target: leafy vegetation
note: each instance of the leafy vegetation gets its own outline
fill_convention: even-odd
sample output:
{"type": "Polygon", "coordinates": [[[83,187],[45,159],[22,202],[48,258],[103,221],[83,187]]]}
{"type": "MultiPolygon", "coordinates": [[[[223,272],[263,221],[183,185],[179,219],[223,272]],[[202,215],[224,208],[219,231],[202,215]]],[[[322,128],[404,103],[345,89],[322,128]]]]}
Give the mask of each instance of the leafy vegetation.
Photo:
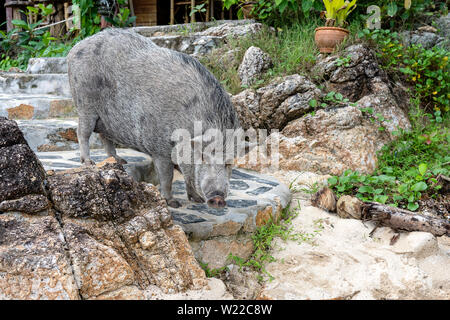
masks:
{"type": "Polygon", "coordinates": [[[110,17],[108,16],[105,17],[105,20],[113,25],[113,26],[121,28],[132,26],[133,24],[136,20],[136,16],[130,16],[130,10],[127,5],[127,0],[117,0],[118,12],[110,17]]]}
{"type": "Polygon", "coordinates": [[[51,36],[47,28],[41,28],[39,27],[47,16],[52,13],[53,9],[51,4],[45,6],[39,3],[37,8],[29,6],[22,13],[26,15],[31,21],[31,17],[38,16],[42,18],[34,22],[28,22],[21,20],[12,20],[12,24],[16,27],[9,32],[0,31],[1,46],[2,56],[1,54],[0,70],[8,70],[12,67],[17,67],[23,69],[27,68],[28,60],[33,57],[49,57],[62,56],[66,55],[72,46],[51,36]]]}
{"type": "Polygon", "coordinates": [[[410,84],[414,86],[416,94],[420,100],[425,109],[429,111],[433,110],[437,111],[448,112],[450,107],[450,68],[448,60],[450,52],[442,48],[435,47],[431,49],[425,49],[420,45],[403,46],[399,38],[398,33],[383,29],[371,31],[366,29],[360,32],[360,36],[373,42],[377,51],[377,55],[380,59],[382,66],[391,74],[398,70],[410,84]]]}
{"type": "MultiPolygon", "coordinates": [[[[273,67],[266,72],[261,79],[252,86],[257,88],[265,85],[272,80],[277,77],[298,73],[301,74],[308,74],[316,62],[318,51],[313,37],[315,28],[322,25],[320,19],[310,19],[309,21],[284,27],[283,29],[279,28],[275,31],[266,26],[264,27],[263,31],[257,34],[237,39],[231,39],[221,48],[213,54],[200,58],[200,60],[219,80],[230,93],[237,94],[247,87],[241,86],[238,71],[239,63],[242,59],[247,49],[252,46],[260,47],[264,52],[269,54],[273,61],[273,67]],[[232,54],[234,58],[224,63],[224,58],[227,54],[227,52],[232,54]]],[[[351,23],[349,28],[353,31],[354,37],[349,37],[345,42],[347,45],[357,40],[356,36],[359,30],[363,30],[361,21],[356,20],[351,23]]]]}
{"type": "Polygon", "coordinates": [[[80,20],[79,22],[81,30],[80,31],[80,37],[84,38],[94,34],[100,31],[100,25],[101,19],[94,1],[88,0],[73,0],[73,10],[79,12],[80,20]]]}
{"type": "Polygon", "coordinates": [[[376,5],[380,8],[381,20],[383,28],[398,29],[410,28],[412,26],[416,24],[430,23],[432,17],[437,15],[448,14],[448,1],[444,0],[381,0],[377,1],[367,0],[358,0],[358,6],[355,11],[355,14],[363,17],[368,17],[367,12],[367,8],[372,5],[376,5]]]}
{"type": "Polygon", "coordinates": [[[443,117],[441,122],[436,120],[436,115],[427,114],[417,107],[416,113],[411,115],[412,129],[408,131],[400,130],[396,131],[397,139],[382,148],[378,154],[378,168],[372,175],[366,175],[349,170],[345,171],[341,176],[332,176],[327,183],[335,190],[338,195],[347,194],[354,194],[363,201],[373,201],[409,209],[413,212],[419,208],[418,200],[428,197],[438,198],[441,187],[438,183],[437,176],[441,174],[448,176],[450,172],[450,133],[449,128],[450,120],[448,114],[443,117]]]}

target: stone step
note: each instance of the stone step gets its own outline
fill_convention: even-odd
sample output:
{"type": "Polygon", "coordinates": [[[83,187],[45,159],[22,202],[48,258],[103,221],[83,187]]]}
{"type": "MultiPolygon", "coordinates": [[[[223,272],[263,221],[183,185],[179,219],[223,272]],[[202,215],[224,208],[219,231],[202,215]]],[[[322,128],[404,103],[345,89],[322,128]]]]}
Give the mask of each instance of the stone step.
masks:
{"type": "Polygon", "coordinates": [[[200,35],[165,35],[163,36],[155,36],[149,37],[155,44],[159,46],[195,56],[208,54],[215,48],[225,42],[223,37],[200,35]]]}
{"type": "Polygon", "coordinates": [[[287,206],[291,198],[291,193],[288,187],[281,183],[271,176],[266,175],[242,169],[233,169],[229,187],[229,194],[226,200],[227,204],[226,208],[216,209],[210,208],[204,203],[194,203],[188,200],[184,181],[182,175],[177,173],[174,178],[173,187],[174,198],[183,205],[179,208],[169,208],[175,223],[180,225],[192,240],[200,240],[223,236],[228,236],[240,233],[253,233],[257,227],[264,225],[270,217],[274,219],[280,218],[281,210],[287,206]]]}
{"type": "MultiPolygon", "coordinates": [[[[117,154],[128,162],[124,167],[128,174],[138,181],[142,181],[156,185],[158,184],[157,176],[152,159],[148,155],[131,149],[117,149],[117,154]]],[[[81,166],[80,159],[80,154],[78,150],[73,151],[51,152],[36,152],[37,156],[43,165],[45,170],[62,171],[79,167],[81,166]]],[[[97,163],[102,161],[108,158],[103,149],[98,149],[96,150],[91,150],[91,159],[97,163]]]]}
{"type": "Polygon", "coordinates": [[[63,96],[44,94],[8,94],[0,93],[0,115],[12,119],[36,119],[59,118],[70,118],[78,115],[77,114],[71,96],[63,96]]]}
{"type": "Polygon", "coordinates": [[[33,74],[66,74],[68,71],[67,62],[65,57],[52,57],[48,58],[33,58],[29,59],[28,66],[26,73],[33,74]]]}
{"type": "Polygon", "coordinates": [[[255,22],[255,20],[251,20],[220,20],[208,22],[198,22],[192,23],[171,25],[151,26],[142,26],[130,28],[134,31],[144,36],[149,37],[165,35],[182,34],[186,34],[204,31],[209,28],[218,26],[224,24],[231,24],[237,26],[243,25],[250,24],[255,22]]]}
{"type": "Polygon", "coordinates": [[[19,73],[0,73],[0,93],[5,94],[28,94],[51,95],[70,97],[71,96],[69,83],[67,74],[41,74],[19,73]]]}
{"type": "MultiPolygon", "coordinates": [[[[34,152],[41,151],[62,151],[79,150],[78,141],[76,132],[78,125],[78,121],[77,117],[72,119],[63,119],[27,120],[16,120],[17,123],[29,145],[34,152]]],[[[99,149],[104,148],[98,134],[94,133],[93,134],[90,139],[90,149],[99,149]]]]}
{"type": "Polygon", "coordinates": [[[232,262],[227,258],[231,253],[245,260],[249,258],[254,250],[252,236],[258,227],[265,225],[271,219],[276,222],[281,217],[283,209],[287,207],[291,199],[291,193],[288,187],[272,177],[254,172],[241,169],[233,169],[229,187],[229,193],[226,200],[227,204],[225,208],[217,209],[210,208],[204,203],[193,203],[187,199],[185,183],[183,177],[176,172],[172,188],[175,198],[183,205],[179,208],[169,208],[173,219],[174,223],[180,225],[188,237],[191,246],[197,259],[208,264],[209,269],[220,268],[232,262]]]}

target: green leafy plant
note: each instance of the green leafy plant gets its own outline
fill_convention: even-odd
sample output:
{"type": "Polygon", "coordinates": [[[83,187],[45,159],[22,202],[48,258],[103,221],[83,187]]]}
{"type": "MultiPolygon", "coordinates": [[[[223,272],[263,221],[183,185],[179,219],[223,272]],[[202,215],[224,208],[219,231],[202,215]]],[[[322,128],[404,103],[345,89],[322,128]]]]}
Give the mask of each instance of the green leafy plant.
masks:
{"type": "Polygon", "coordinates": [[[202,4],[200,4],[193,7],[190,13],[190,17],[191,16],[197,13],[205,13],[206,11],[205,5],[207,4],[204,3],[202,4]]]}
{"type": "Polygon", "coordinates": [[[355,11],[355,14],[362,16],[366,16],[367,8],[372,5],[376,5],[380,8],[382,27],[385,28],[408,28],[417,23],[424,24],[430,24],[434,15],[446,15],[448,12],[448,1],[444,0],[381,0],[377,1],[367,0],[358,0],[358,7],[355,11]]]}
{"type": "Polygon", "coordinates": [[[105,16],[105,20],[115,26],[120,28],[132,26],[133,24],[136,20],[136,16],[130,16],[130,10],[127,6],[126,8],[127,1],[125,0],[117,0],[118,10],[116,14],[111,17],[105,16]]]}
{"type": "MultiPolygon", "coordinates": [[[[274,246],[273,242],[277,237],[285,241],[294,241],[299,243],[306,242],[312,242],[315,237],[324,229],[321,219],[314,221],[315,230],[311,233],[296,232],[292,225],[292,220],[299,215],[300,203],[298,203],[296,208],[287,207],[282,211],[281,222],[276,222],[271,219],[264,225],[258,228],[254,235],[252,236],[254,251],[250,259],[246,260],[232,254],[227,257],[241,267],[249,267],[260,272],[271,280],[275,278],[265,269],[265,265],[276,260],[270,253],[270,251],[274,246]]],[[[262,281],[264,277],[260,276],[259,279],[262,281]]]]}
{"type": "MultiPolygon", "coordinates": [[[[96,2],[91,0],[72,0],[73,11],[79,12],[80,21],[79,22],[81,28],[80,35],[81,38],[84,38],[94,34],[100,31],[100,27],[101,17],[98,13],[97,7],[96,6],[96,2]]],[[[75,24],[78,21],[74,21],[75,24]]]]}
{"type": "Polygon", "coordinates": [[[433,116],[418,109],[416,113],[411,115],[412,129],[407,131],[401,130],[394,132],[397,139],[386,145],[378,153],[378,169],[372,174],[365,175],[351,170],[346,171],[340,176],[334,176],[328,179],[329,186],[333,188],[338,195],[347,194],[354,195],[363,201],[373,201],[405,208],[415,212],[419,207],[418,200],[427,197],[438,198],[441,187],[437,180],[437,175],[442,174],[448,176],[450,172],[450,148],[449,115],[443,116],[442,122],[432,121],[433,116]]]}
{"type": "Polygon", "coordinates": [[[371,31],[367,30],[360,31],[360,36],[375,43],[377,50],[377,55],[381,60],[383,68],[392,73],[392,70],[398,70],[414,87],[417,96],[420,100],[423,106],[429,111],[433,110],[440,115],[450,110],[450,70],[448,61],[450,52],[443,48],[424,49],[422,46],[418,45],[403,46],[398,34],[389,30],[380,29],[371,31]]]}
{"type": "Polygon", "coordinates": [[[220,268],[216,268],[210,269],[208,264],[201,261],[198,261],[198,262],[200,266],[205,272],[206,277],[210,278],[214,277],[217,278],[222,274],[228,270],[228,267],[226,266],[220,268]]]}
{"type": "Polygon", "coordinates": [[[344,27],[349,24],[346,21],[349,14],[356,8],[356,4],[357,0],[352,0],[351,2],[342,0],[323,0],[326,10],[325,17],[326,15],[326,26],[333,26],[344,27]]]}

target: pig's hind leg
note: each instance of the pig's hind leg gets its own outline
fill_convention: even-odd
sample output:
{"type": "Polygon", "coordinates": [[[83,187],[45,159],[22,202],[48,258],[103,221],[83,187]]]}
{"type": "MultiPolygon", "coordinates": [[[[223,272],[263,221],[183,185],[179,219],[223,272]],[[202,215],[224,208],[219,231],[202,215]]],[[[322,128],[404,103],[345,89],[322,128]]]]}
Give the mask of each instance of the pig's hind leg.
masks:
{"type": "Polygon", "coordinates": [[[117,155],[115,147],[113,142],[107,138],[106,138],[104,134],[100,133],[100,137],[102,142],[105,149],[105,151],[108,157],[114,157],[117,162],[121,164],[125,164],[128,162],[127,161],[117,155]]]}
{"type": "Polygon", "coordinates": [[[158,175],[160,183],[160,191],[162,195],[166,200],[167,204],[172,207],[177,208],[181,206],[181,205],[177,200],[173,198],[172,191],[172,187],[173,173],[174,167],[172,162],[170,158],[166,159],[167,158],[154,158],[155,165],[158,175]]]}
{"type": "Polygon", "coordinates": [[[90,159],[89,140],[91,135],[94,130],[98,116],[90,114],[88,115],[79,115],[79,122],[77,130],[77,134],[79,145],[80,151],[80,155],[81,163],[87,165],[95,165],[95,162],[90,159]]]}

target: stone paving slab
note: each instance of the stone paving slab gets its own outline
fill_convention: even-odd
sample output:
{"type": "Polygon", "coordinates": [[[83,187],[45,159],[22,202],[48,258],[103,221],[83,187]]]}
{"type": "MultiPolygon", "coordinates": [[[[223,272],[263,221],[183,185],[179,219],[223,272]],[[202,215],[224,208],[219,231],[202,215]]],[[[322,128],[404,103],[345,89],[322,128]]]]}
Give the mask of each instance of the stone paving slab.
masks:
{"type": "Polygon", "coordinates": [[[278,220],[282,209],[286,207],[290,201],[291,195],[289,188],[272,177],[254,172],[241,169],[233,169],[230,184],[230,192],[226,200],[228,205],[224,208],[218,209],[209,208],[205,203],[194,203],[188,200],[184,181],[180,175],[174,179],[173,186],[174,197],[183,204],[181,208],[170,208],[174,222],[180,225],[189,237],[194,240],[209,239],[213,237],[228,236],[243,233],[253,233],[257,227],[265,224],[270,217],[278,220]]]}
{"type": "MultiPolygon", "coordinates": [[[[128,163],[124,165],[125,170],[138,181],[142,181],[151,183],[155,185],[158,184],[157,176],[152,159],[148,155],[131,149],[117,149],[118,155],[126,160],[128,163]]],[[[50,152],[36,152],[37,156],[42,163],[45,170],[61,171],[76,168],[81,166],[80,159],[80,154],[78,150],[72,151],[50,152]]],[[[91,150],[91,159],[97,163],[102,161],[108,158],[103,149],[98,149],[96,150],[91,150]]]]}

